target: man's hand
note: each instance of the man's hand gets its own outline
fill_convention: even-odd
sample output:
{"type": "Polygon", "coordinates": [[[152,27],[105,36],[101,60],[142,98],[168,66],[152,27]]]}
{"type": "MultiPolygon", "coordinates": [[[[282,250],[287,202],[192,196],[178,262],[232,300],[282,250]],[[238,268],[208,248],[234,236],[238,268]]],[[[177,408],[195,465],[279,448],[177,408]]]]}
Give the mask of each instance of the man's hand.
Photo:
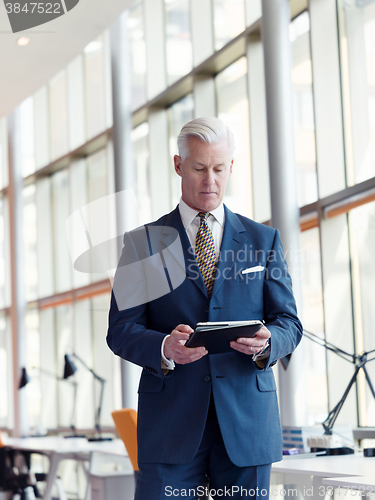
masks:
{"type": "Polygon", "coordinates": [[[230,344],[232,348],[238,351],[248,355],[253,355],[258,353],[262,351],[271,335],[270,331],[264,326],[256,333],[254,338],[238,338],[237,341],[232,341],[230,344]]]}
{"type": "Polygon", "coordinates": [[[172,359],[179,364],[187,364],[196,361],[208,353],[208,352],[204,347],[190,348],[185,347],[184,345],[194,330],[189,325],[180,324],[174,329],[166,340],[164,346],[164,354],[167,359],[172,359]]]}

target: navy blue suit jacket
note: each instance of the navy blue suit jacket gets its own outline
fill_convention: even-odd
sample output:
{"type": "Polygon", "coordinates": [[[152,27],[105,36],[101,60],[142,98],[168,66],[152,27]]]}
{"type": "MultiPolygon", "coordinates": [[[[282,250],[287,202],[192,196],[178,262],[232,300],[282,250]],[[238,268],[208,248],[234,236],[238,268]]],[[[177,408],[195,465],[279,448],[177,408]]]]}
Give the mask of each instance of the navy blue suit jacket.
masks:
{"type": "Polygon", "coordinates": [[[265,464],[282,460],[282,442],[275,382],[272,367],[277,360],[292,352],[301,340],[302,326],[297,316],[295,301],[278,231],[231,212],[225,206],[225,224],[219,260],[212,295],[209,299],[177,207],[169,214],[146,226],[145,230],[128,232],[123,239],[125,244],[116,276],[118,295],[123,289],[129,306],[124,306],[123,299],[112,296],[107,343],[116,355],[143,367],[139,388],[138,425],[138,462],[143,463],[185,464],[193,458],[200,444],[212,391],[219,423],[228,455],[236,466],[247,466],[265,464]],[[179,324],[187,324],[192,327],[200,321],[253,320],[264,320],[271,333],[270,357],[264,369],[260,369],[249,356],[235,351],[223,354],[207,355],[194,363],[179,365],[165,375],[162,370],[160,352],[163,339],[179,324]],[[169,275],[168,263],[173,260],[166,250],[178,237],[182,247],[183,284],[169,275]],[[169,283],[169,292],[155,299],[146,281],[160,281],[160,290],[165,282],[169,283]],[[126,274],[127,280],[119,278],[119,268],[131,269],[136,262],[135,272],[126,274]],[[142,264],[148,258],[162,270],[145,270],[142,264]],[[264,270],[242,275],[242,270],[261,265],[264,270]]]}

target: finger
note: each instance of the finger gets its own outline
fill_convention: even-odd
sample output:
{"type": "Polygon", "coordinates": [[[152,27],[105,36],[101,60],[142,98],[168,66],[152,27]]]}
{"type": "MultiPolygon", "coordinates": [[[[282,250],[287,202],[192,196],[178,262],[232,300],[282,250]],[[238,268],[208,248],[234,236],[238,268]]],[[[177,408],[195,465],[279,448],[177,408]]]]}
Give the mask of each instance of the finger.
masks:
{"type": "Polygon", "coordinates": [[[237,343],[242,344],[246,346],[251,346],[257,348],[263,347],[265,343],[265,339],[247,338],[238,338],[237,341],[237,343]]]}
{"type": "Polygon", "coordinates": [[[176,360],[175,356],[182,356],[180,357],[191,358],[201,357],[206,354],[207,354],[207,350],[204,347],[188,348],[183,345],[179,343],[171,345],[172,355],[173,355],[173,359],[176,360]]]}
{"type": "Polygon", "coordinates": [[[180,324],[173,330],[176,331],[187,333],[192,333],[194,330],[188,325],[184,324],[180,324]]]}
{"type": "Polygon", "coordinates": [[[191,353],[187,353],[189,354],[181,353],[176,353],[175,357],[174,358],[175,362],[179,364],[187,364],[198,360],[208,353],[206,349],[202,348],[198,348],[190,349],[186,348],[186,350],[193,351],[195,352],[191,353]]]}
{"type": "Polygon", "coordinates": [[[235,341],[234,341],[230,343],[230,344],[232,348],[238,351],[248,355],[251,355],[259,353],[263,349],[263,345],[261,346],[255,346],[246,344],[242,344],[235,341]]]}
{"type": "Polygon", "coordinates": [[[174,343],[179,343],[180,340],[184,340],[186,341],[189,339],[190,335],[189,333],[185,333],[175,330],[174,329],[171,333],[170,337],[171,341],[176,342],[174,343]]]}
{"type": "Polygon", "coordinates": [[[253,338],[259,338],[266,339],[270,338],[271,334],[269,330],[265,327],[263,327],[255,334],[257,335],[253,338]]]}
{"type": "Polygon", "coordinates": [[[190,347],[180,346],[182,347],[181,352],[182,353],[187,356],[202,355],[204,355],[208,353],[208,352],[205,347],[201,347],[189,348],[190,347]]]}
{"type": "Polygon", "coordinates": [[[254,354],[254,352],[251,352],[251,346],[244,345],[240,344],[237,342],[234,341],[230,343],[230,345],[233,349],[237,351],[245,354],[250,355],[254,354]]]}

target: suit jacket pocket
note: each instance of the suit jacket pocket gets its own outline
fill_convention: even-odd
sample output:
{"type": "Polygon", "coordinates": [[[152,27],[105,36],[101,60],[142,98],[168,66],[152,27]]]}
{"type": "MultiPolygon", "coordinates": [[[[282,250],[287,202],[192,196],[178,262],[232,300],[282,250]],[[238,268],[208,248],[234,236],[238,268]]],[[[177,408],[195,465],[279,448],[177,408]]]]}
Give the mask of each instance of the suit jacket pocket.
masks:
{"type": "Polygon", "coordinates": [[[266,371],[260,372],[256,374],[258,390],[262,392],[272,392],[276,391],[276,384],[272,370],[268,370],[266,371]]]}
{"type": "Polygon", "coordinates": [[[154,375],[147,373],[143,373],[141,377],[138,389],[138,393],[148,393],[159,392],[163,389],[164,381],[163,379],[154,375]]]}

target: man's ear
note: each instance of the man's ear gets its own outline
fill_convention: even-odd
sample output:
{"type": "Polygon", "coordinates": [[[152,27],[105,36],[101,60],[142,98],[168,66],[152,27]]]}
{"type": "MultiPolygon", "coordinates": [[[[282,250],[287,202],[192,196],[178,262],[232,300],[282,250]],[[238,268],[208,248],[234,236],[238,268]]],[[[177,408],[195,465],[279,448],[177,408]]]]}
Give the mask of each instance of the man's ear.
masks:
{"type": "Polygon", "coordinates": [[[230,163],[230,176],[232,174],[232,170],[234,159],[232,159],[230,163]]]}
{"type": "Polygon", "coordinates": [[[182,175],[181,166],[182,168],[182,160],[180,156],[176,155],[174,157],[174,167],[177,174],[181,177],[182,175]]]}

